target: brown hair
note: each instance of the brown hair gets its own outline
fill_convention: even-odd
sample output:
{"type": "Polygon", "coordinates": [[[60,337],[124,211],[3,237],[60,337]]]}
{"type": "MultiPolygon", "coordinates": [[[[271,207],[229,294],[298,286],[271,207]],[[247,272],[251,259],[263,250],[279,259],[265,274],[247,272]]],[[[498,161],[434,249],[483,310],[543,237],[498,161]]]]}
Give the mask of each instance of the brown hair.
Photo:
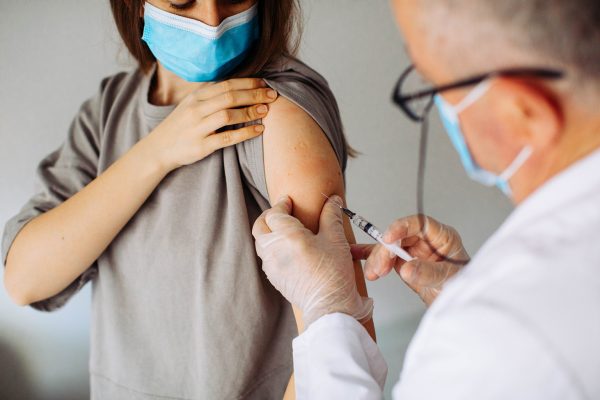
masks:
{"type": "MultiPolygon", "coordinates": [[[[268,65],[282,55],[293,56],[297,52],[302,31],[301,24],[300,8],[297,0],[258,0],[259,14],[261,30],[260,38],[254,46],[245,61],[234,72],[230,77],[256,76],[268,65]]],[[[126,47],[144,72],[149,72],[156,60],[145,42],[141,39],[144,27],[144,22],[140,15],[145,0],[109,0],[116,25],[126,47]]],[[[347,143],[344,135],[343,139],[348,153],[351,157],[355,157],[357,153],[347,143]]]]}

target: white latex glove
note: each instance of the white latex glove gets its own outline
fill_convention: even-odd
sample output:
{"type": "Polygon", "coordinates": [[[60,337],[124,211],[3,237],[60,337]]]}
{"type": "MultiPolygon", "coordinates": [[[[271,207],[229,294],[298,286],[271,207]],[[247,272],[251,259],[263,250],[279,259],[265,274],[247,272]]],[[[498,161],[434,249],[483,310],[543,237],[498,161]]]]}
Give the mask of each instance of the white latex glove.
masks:
{"type": "Polygon", "coordinates": [[[375,280],[386,275],[394,269],[411,289],[415,291],[427,305],[431,304],[441,291],[445,282],[460,270],[469,260],[469,256],[463,246],[461,238],[454,228],[440,223],[431,217],[414,215],[396,220],[388,229],[383,238],[385,242],[397,244],[406,250],[414,259],[408,263],[392,254],[384,247],[380,245],[352,245],[352,253],[355,259],[367,260],[365,267],[365,277],[370,280],[375,280]],[[465,261],[461,264],[445,261],[442,255],[453,260],[465,261]],[[436,251],[432,250],[425,240],[425,237],[436,251]]]}
{"type": "Polygon", "coordinates": [[[342,200],[337,196],[332,196],[324,206],[320,219],[320,229],[317,236],[304,227],[302,223],[291,215],[292,203],[288,197],[283,198],[271,209],[264,212],[255,223],[253,229],[257,253],[263,260],[262,267],[272,285],[291,303],[303,312],[303,319],[306,327],[323,315],[339,312],[353,316],[360,322],[368,321],[371,317],[373,308],[372,299],[361,297],[357,291],[352,257],[349,244],[346,238],[343,227],[342,212],[337,204],[342,204],[342,200]]]}

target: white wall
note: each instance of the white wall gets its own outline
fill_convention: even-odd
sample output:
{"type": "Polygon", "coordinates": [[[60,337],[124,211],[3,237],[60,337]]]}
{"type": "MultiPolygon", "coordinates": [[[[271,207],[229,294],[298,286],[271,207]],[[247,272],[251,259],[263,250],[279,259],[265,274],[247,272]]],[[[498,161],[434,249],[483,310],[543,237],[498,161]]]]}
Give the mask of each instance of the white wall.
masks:
{"type": "MultiPolygon", "coordinates": [[[[115,32],[106,1],[100,0],[31,0],[11,2],[0,0],[0,172],[0,223],[4,224],[32,194],[35,166],[42,157],[61,143],[73,116],[82,102],[96,91],[101,78],[125,67],[126,55],[115,32]]],[[[418,137],[418,127],[407,120],[390,102],[390,92],[398,76],[408,63],[387,2],[358,0],[303,0],[306,26],[301,57],[326,77],[337,96],[350,143],[364,154],[350,162],[347,173],[349,205],[384,228],[396,217],[414,213],[418,137]]],[[[0,290],[0,399],[79,399],[87,397],[87,368],[90,294],[88,288],[59,312],[46,314],[16,307],[10,303],[4,290],[0,290]]],[[[482,188],[467,180],[454,152],[436,120],[433,124],[430,139],[426,200],[426,210],[435,217],[453,225],[463,234],[468,249],[473,253],[500,223],[511,209],[508,202],[494,190],[482,188]]],[[[396,379],[403,353],[424,309],[418,300],[394,277],[368,285],[376,303],[376,320],[380,343],[390,362],[390,383],[396,379]]],[[[356,237],[367,240],[359,231],[356,237]]]]}

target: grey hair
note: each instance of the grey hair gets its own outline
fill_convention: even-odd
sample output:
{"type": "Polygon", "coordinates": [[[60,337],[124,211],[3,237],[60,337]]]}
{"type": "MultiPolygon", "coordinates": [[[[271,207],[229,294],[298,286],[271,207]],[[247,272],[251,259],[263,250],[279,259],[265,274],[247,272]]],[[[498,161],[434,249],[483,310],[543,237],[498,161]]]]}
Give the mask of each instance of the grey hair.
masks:
{"type": "Polygon", "coordinates": [[[460,63],[464,68],[465,60],[471,61],[474,68],[483,70],[496,67],[523,66],[550,67],[562,68],[572,77],[581,83],[600,82],[600,0],[419,0],[423,19],[421,23],[427,25],[427,31],[433,31],[431,39],[437,42],[437,49],[441,43],[448,48],[439,50],[449,63],[460,63]],[[458,40],[454,39],[453,35],[458,35],[458,40]]]}

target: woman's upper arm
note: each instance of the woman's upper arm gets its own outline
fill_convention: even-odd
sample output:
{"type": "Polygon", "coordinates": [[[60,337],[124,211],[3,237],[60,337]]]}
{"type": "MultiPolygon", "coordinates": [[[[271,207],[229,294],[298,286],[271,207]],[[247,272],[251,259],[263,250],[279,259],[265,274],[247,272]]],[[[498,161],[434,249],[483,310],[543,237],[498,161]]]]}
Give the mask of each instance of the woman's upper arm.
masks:
{"type": "Polygon", "coordinates": [[[281,97],[271,105],[268,116],[263,119],[265,130],[263,137],[265,173],[271,203],[276,202],[282,195],[290,195],[294,204],[294,215],[308,228],[314,232],[318,231],[318,224],[320,213],[325,201],[324,195],[337,194],[344,197],[344,181],[339,162],[331,145],[319,125],[304,111],[287,99],[281,97]]]}
{"type": "MultiPolygon", "coordinates": [[[[270,106],[269,116],[263,119],[265,130],[263,138],[265,172],[269,196],[272,204],[284,195],[290,196],[293,201],[293,214],[309,229],[316,233],[322,208],[326,200],[323,195],[337,194],[343,198],[345,193],[344,180],[340,164],[332,147],[320,126],[304,111],[287,99],[281,97],[270,106]]],[[[368,295],[361,264],[358,260],[354,265],[357,288],[362,297],[368,295]]],[[[345,232],[350,244],[355,242],[349,221],[345,219],[345,232]]],[[[373,322],[369,321],[364,326],[374,339],[375,337],[373,322]]]]}

